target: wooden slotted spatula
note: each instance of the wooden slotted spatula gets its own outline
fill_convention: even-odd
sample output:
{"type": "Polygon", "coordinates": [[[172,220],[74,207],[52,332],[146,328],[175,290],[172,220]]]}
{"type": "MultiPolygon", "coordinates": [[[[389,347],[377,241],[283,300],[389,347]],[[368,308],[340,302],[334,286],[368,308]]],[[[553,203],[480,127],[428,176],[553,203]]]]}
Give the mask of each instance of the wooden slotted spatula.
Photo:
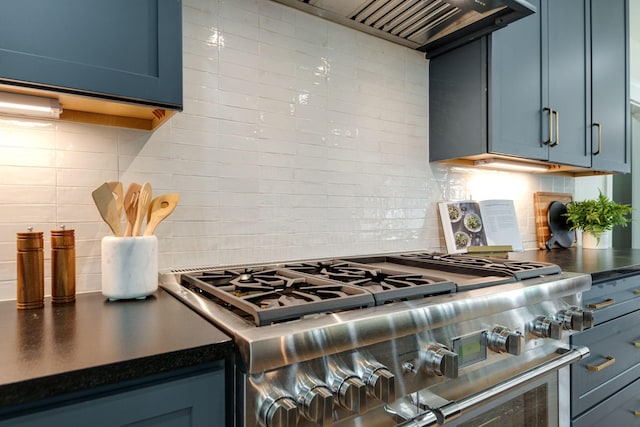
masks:
{"type": "Polygon", "coordinates": [[[133,228],[137,215],[137,205],[138,195],[140,191],[141,185],[137,183],[133,182],[128,187],[124,197],[123,206],[125,211],[126,219],[126,224],[124,236],[132,236],[132,232],[133,228]]]}
{"type": "Polygon", "coordinates": [[[146,215],[152,196],[152,192],[151,183],[145,182],[142,186],[139,193],[137,203],[137,208],[136,217],[132,232],[132,236],[139,236],[143,221],[146,215]]]}
{"type": "Polygon", "coordinates": [[[117,206],[115,198],[111,189],[108,183],[104,183],[92,192],[92,196],[95,204],[96,205],[101,216],[110,228],[115,236],[122,236],[120,218],[117,213],[117,206]]]}
{"type": "Polygon", "coordinates": [[[169,194],[165,194],[158,196],[152,200],[149,206],[147,217],[147,225],[143,236],[149,236],[153,235],[159,223],[172,213],[177,205],[181,195],[177,193],[171,193],[169,194]]]}

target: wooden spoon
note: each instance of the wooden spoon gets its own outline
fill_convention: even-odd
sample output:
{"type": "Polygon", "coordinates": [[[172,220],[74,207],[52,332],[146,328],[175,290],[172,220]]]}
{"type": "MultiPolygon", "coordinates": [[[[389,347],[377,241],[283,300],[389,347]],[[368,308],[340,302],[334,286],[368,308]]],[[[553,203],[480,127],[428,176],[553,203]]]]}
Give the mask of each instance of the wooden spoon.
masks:
{"type": "Polygon", "coordinates": [[[166,194],[158,196],[152,200],[148,210],[147,219],[147,225],[143,236],[150,236],[154,234],[155,230],[161,221],[171,214],[177,205],[180,198],[180,194],[174,193],[166,194]]]}
{"type": "Polygon", "coordinates": [[[123,206],[125,211],[126,219],[126,226],[124,236],[132,236],[132,232],[133,228],[137,215],[137,205],[138,195],[141,189],[141,185],[137,183],[133,182],[128,187],[124,197],[123,206]]]}
{"type": "Polygon", "coordinates": [[[115,236],[122,236],[120,218],[117,214],[117,206],[115,198],[109,184],[104,183],[92,192],[93,199],[103,220],[108,224],[115,236]]]}
{"type": "Polygon", "coordinates": [[[151,183],[145,182],[142,186],[139,193],[137,203],[137,208],[136,217],[132,232],[132,236],[139,236],[143,221],[147,213],[152,196],[152,192],[151,183]]]}

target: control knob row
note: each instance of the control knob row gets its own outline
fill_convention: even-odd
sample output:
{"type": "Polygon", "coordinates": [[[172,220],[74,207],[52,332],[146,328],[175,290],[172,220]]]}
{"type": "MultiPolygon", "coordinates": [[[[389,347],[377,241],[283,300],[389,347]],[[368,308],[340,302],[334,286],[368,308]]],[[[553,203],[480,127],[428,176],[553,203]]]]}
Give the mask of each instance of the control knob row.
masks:
{"type": "Polygon", "coordinates": [[[572,330],[580,332],[585,328],[589,328],[593,326],[593,311],[585,310],[574,306],[559,311],[555,317],[541,316],[537,317],[532,323],[531,328],[531,332],[535,335],[543,338],[562,339],[562,330],[572,330]]]}
{"type": "Polygon", "coordinates": [[[292,427],[297,425],[297,420],[300,415],[311,422],[324,427],[332,424],[332,415],[334,404],[360,415],[367,411],[367,394],[388,404],[395,399],[395,382],[394,375],[384,366],[376,362],[365,361],[359,364],[359,370],[358,374],[344,367],[335,365],[331,367],[331,374],[327,384],[307,375],[301,376],[298,380],[296,392],[297,400],[279,389],[275,389],[270,392],[261,407],[260,416],[262,423],[265,427],[292,427]]]}

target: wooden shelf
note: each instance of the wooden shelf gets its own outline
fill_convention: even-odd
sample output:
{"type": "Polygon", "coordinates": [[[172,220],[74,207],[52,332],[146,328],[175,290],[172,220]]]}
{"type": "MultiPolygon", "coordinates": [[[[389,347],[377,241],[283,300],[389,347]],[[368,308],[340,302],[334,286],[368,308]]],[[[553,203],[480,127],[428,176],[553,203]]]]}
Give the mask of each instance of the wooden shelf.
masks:
{"type": "Polygon", "coordinates": [[[5,84],[0,84],[0,91],[14,93],[38,96],[57,99],[63,110],[59,120],[128,128],[152,131],[169,119],[177,111],[168,109],[113,100],[76,94],[5,84]]]}

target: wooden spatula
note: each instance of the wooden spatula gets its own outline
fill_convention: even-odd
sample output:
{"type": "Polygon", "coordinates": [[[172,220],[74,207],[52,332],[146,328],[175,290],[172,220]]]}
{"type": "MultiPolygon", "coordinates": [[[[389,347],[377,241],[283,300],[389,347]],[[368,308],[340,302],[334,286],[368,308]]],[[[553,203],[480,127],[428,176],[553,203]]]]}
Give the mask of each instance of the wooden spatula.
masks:
{"type": "Polygon", "coordinates": [[[138,183],[132,182],[128,187],[124,197],[123,207],[124,207],[126,218],[125,236],[132,236],[132,232],[133,228],[137,215],[137,205],[138,195],[142,186],[138,183]]]}
{"type": "Polygon", "coordinates": [[[103,220],[108,224],[115,236],[122,236],[120,219],[117,213],[117,207],[115,198],[109,184],[104,183],[92,192],[93,199],[103,220]]]}
{"type": "Polygon", "coordinates": [[[124,200],[123,184],[119,181],[111,181],[107,182],[114,196],[116,202],[117,212],[118,217],[120,222],[122,216],[124,200]]]}
{"type": "Polygon", "coordinates": [[[152,188],[150,183],[146,182],[142,186],[139,193],[137,203],[137,208],[136,217],[132,232],[132,236],[139,236],[142,225],[150,204],[152,196],[152,188]]]}
{"type": "Polygon", "coordinates": [[[159,223],[172,213],[177,205],[180,198],[180,194],[174,193],[166,194],[158,196],[152,200],[148,210],[147,219],[147,225],[143,236],[149,236],[153,235],[159,223]]]}

